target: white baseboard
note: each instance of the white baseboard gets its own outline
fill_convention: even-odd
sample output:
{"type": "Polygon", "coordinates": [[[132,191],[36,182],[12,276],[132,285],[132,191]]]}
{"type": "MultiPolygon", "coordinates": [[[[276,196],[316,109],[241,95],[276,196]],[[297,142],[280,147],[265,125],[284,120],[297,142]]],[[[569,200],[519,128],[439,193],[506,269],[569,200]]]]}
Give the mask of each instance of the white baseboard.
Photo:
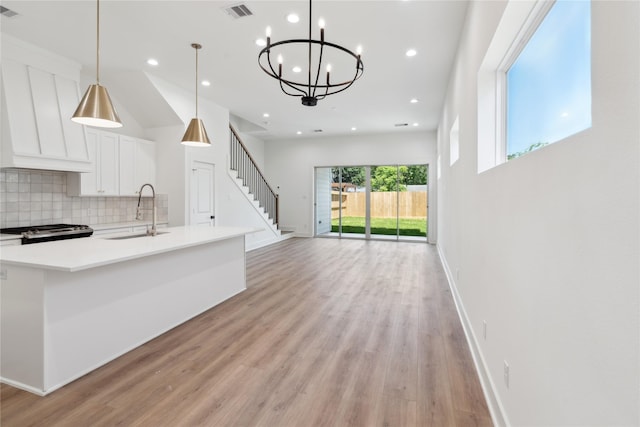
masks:
{"type": "Polygon", "coordinates": [[[288,239],[294,237],[293,233],[288,233],[286,234],[282,234],[276,237],[270,239],[266,239],[256,242],[247,243],[246,246],[245,251],[248,252],[268,246],[288,239]]]}
{"type": "Polygon", "coordinates": [[[19,382],[4,378],[5,377],[0,377],[0,382],[11,386],[34,394],[39,396],[44,397],[47,393],[42,390],[33,387],[19,382]]]}
{"type": "Polygon", "coordinates": [[[496,388],[486,364],[478,342],[471,326],[471,323],[463,304],[454,279],[445,256],[440,245],[436,244],[437,250],[449,284],[460,320],[464,331],[479,378],[482,389],[485,396],[492,420],[495,426],[510,426],[507,415],[497,393],[496,388]]]}

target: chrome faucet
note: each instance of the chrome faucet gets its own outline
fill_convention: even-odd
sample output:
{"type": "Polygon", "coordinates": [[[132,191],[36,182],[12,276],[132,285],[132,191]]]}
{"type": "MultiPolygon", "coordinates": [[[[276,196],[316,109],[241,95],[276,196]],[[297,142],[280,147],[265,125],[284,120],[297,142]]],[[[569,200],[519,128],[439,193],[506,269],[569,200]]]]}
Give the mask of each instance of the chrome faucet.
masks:
{"type": "Polygon", "coordinates": [[[139,195],[137,207],[136,212],[136,220],[142,220],[142,214],[140,206],[141,200],[142,192],[145,186],[149,186],[151,189],[153,194],[152,197],[152,227],[150,231],[147,225],[147,230],[146,234],[154,237],[157,233],[156,224],[156,207],[155,202],[156,196],[154,187],[150,183],[146,183],[141,186],[139,191],[139,195]]]}

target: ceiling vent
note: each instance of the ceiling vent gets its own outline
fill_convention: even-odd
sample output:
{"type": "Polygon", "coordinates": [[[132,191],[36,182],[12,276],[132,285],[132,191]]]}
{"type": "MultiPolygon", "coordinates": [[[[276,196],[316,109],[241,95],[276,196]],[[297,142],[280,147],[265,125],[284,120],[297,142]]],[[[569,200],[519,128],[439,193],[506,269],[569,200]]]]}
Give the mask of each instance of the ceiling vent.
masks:
{"type": "Polygon", "coordinates": [[[10,18],[15,16],[19,14],[3,6],[0,6],[0,15],[10,18]]]}
{"type": "Polygon", "coordinates": [[[249,16],[252,16],[253,14],[249,8],[245,4],[239,3],[241,4],[237,4],[223,8],[227,14],[235,19],[238,19],[249,16]]]}
{"type": "Polygon", "coordinates": [[[404,127],[408,126],[408,123],[398,123],[393,126],[397,127],[404,127]]]}
{"type": "Polygon", "coordinates": [[[315,133],[321,133],[324,131],[321,129],[316,129],[312,131],[315,133]]]}

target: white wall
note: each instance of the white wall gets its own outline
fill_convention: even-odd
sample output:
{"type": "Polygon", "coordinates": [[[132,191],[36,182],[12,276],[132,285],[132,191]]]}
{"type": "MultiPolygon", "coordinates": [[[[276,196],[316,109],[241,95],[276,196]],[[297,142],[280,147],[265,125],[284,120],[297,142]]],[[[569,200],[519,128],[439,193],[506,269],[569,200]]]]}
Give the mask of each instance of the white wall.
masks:
{"type": "MultiPolygon", "coordinates": [[[[112,100],[114,106],[123,124],[123,126],[119,128],[110,128],[109,131],[118,134],[140,138],[144,138],[144,130],[137,121],[113,93],[108,82],[101,82],[107,89],[112,100]]],[[[90,84],[95,84],[95,75],[92,76],[82,72],[79,84],[80,96],[83,96],[90,84]]]]}
{"type": "Polygon", "coordinates": [[[477,174],[477,72],[507,3],[478,1],[471,4],[438,133],[438,150],[443,167],[438,186],[438,245],[460,306],[498,424],[549,426],[554,425],[640,425],[640,309],[639,236],[640,159],[638,119],[640,115],[640,44],[640,2],[592,2],[592,63],[593,127],[528,155],[477,174]],[[449,131],[459,114],[460,159],[449,168],[449,131]],[[503,380],[503,361],[510,364],[510,387],[503,380]],[[487,336],[483,339],[483,321],[487,321],[487,336]]]}
{"type": "Polygon", "coordinates": [[[173,226],[188,224],[190,220],[189,210],[191,165],[193,161],[207,162],[215,165],[215,205],[216,225],[225,226],[241,226],[261,228],[265,230],[246,236],[247,248],[255,247],[275,240],[274,232],[266,228],[264,221],[238,187],[229,174],[228,160],[229,152],[229,111],[205,99],[199,99],[199,116],[203,121],[211,142],[211,147],[201,148],[183,146],[180,142],[188,123],[194,114],[193,94],[154,76],[149,76],[151,81],[180,118],[184,121],[186,125],[151,129],[147,130],[146,137],[157,141],[157,161],[158,191],[169,195],[169,224],[173,226]]]}
{"type": "MultiPolygon", "coordinates": [[[[314,167],[325,166],[376,165],[413,164],[429,164],[430,201],[435,202],[436,198],[435,172],[436,156],[436,134],[432,132],[400,132],[386,134],[333,137],[300,138],[277,141],[268,141],[265,145],[266,177],[280,195],[280,212],[282,228],[294,231],[301,236],[313,236],[314,167]]],[[[436,217],[435,203],[431,203],[429,213],[429,240],[435,243],[436,217]]]]}

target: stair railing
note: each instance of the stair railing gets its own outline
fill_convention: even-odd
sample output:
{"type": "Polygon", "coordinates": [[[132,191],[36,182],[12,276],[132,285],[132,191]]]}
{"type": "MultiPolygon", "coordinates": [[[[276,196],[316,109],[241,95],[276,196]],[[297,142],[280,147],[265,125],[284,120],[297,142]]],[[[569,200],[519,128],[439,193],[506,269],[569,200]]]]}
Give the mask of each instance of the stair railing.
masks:
{"type": "Polygon", "coordinates": [[[251,155],[241,140],[234,128],[230,124],[230,169],[236,171],[244,186],[248,187],[249,191],[258,202],[260,207],[264,208],[269,218],[273,220],[274,224],[278,227],[279,201],[279,196],[270,186],[251,155]]]}

